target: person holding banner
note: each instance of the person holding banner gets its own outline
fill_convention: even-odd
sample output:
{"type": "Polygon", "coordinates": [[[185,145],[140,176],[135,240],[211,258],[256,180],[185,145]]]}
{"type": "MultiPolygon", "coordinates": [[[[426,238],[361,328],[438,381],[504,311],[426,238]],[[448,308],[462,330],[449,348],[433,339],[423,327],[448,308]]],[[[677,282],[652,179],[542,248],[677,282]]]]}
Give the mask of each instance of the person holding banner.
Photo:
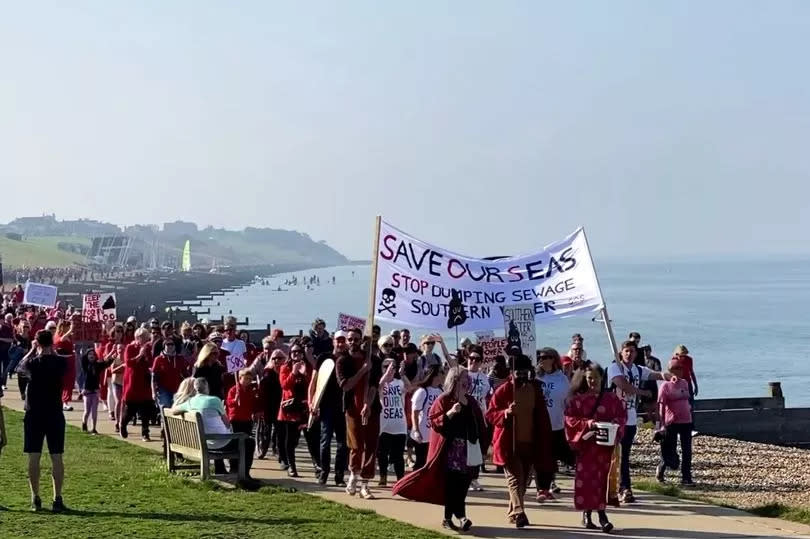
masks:
{"type": "MultiPolygon", "coordinates": [[[[379,487],[386,487],[389,461],[393,466],[398,481],[404,476],[404,455],[407,436],[407,427],[405,407],[405,397],[407,384],[398,368],[396,359],[392,357],[386,357],[382,362],[382,369],[384,373],[380,381],[379,397],[382,410],[380,422],[380,429],[378,459],[380,476],[379,487]]],[[[385,353],[393,348],[393,337],[387,336],[379,339],[379,349],[385,353]]]]}
{"type": "Polygon", "coordinates": [[[350,477],[345,490],[351,497],[357,493],[358,482],[360,482],[360,495],[365,499],[375,499],[368,486],[369,481],[374,477],[380,424],[380,407],[377,391],[381,374],[381,366],[371,354],[362,347],[363,340],[361,331],[357,329],[350,329],[346,340],[349,350],[337,358],[335,369],[337,381],[344,393],[344,404],[349,450],[349,463],[350,477]]]}
{"type": "Polygon", "coordinates": [[[470,383],[467,368],[456,366],[449,370],[444,386],[444,391],[431,407],[428,413],[431,426],[428,458],[425,466],[399,480],[392,489],[392,495],[398,495],[411,500],[445,506],[442,526],[446,529],[468,531],[473,525],[466,513],[466,500],[474,469],[483,462],[480,441],[481,434],[485,428],[483,415],[475,399],[468,397],[470,383]],[[460,521],[458,525],[453,521],[453,516],[460,521]]]}
{"type": "Polygon", "coordinates": [[[609,522],[606,512],[607,485],[613,452],[613,447],[604,441],[597,443],[597,423],[616,424],[615,441],[621,440],[627,416],[624,403],[612,391],[602,389],[602,368],[595,363],[587,362],[583,369],[575,372],[571,385],[571,390],[564,414],[565,433],[569,444],[577,452],[576,472],[574,484],[574,502],[576,510],[583,511],[582,524],[586,529],[598,529],[592,520],[592,511],[598,511],[600,527],[607,533],[613,529],[613,525],[609,522]]]}
{"type": "Polygon", "coordinates": [[[509,505],[507,517],[518,528],[522,528],[530,524],[525,511],[524,498],[532,469],[539,474],[553,474],[555,465],[552,455],[551,425],[543,394],[538,384],[531,382],[530,377],[532,366],[531,360],[524,354],[515,357],[513,374],[509,382],[502,385],[496,390],[490,401],[486,416],[487,421],[494,426],[493,437],[493,461],[496,465],[503,466],[509,492],[509,505]]]}

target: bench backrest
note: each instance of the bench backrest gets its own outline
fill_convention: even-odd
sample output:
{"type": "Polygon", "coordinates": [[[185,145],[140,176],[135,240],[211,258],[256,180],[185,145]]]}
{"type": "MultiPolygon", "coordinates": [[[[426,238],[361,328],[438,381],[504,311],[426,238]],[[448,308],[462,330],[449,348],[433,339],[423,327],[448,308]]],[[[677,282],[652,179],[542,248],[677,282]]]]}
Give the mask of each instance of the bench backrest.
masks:
{"type": "Polygon", "coordinates": [[[204,437],[203,423],[201,414],[197,412],[173,413],[164,408],[163,412],[167,443],[172,451],[183,453],[200,453],[202,450],[202,441],[204,437]]]}

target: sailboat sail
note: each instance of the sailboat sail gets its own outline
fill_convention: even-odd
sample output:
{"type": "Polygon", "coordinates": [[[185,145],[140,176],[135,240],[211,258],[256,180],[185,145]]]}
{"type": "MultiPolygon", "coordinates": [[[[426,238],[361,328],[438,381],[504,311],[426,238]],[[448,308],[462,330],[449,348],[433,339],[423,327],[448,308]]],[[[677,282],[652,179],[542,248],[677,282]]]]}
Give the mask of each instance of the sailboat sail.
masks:
{"type": "Polygon", "coordinates": [[[181,270],[185,272],[191,271],[190,243],[190,240],[187,240],[184,247],[182,255],[182,261],[181,270]]]}

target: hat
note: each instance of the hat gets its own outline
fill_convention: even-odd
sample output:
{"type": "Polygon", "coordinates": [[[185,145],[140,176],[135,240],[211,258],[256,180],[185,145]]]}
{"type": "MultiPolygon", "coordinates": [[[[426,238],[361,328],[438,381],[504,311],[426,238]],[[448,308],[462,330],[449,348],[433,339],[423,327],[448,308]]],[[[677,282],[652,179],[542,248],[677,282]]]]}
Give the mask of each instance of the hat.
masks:
{"type": "Polygon", "coordinates": [[[51,330],[57,328],[57,325],[55,321],[51,320],[46,323],[45,328],[47,330],[51,330]]]}
{"type": "Polygon", "coordinates": [[[469,346],[473,344],[470,338],[463,338],[459,344],[462,348],[463,347],[469,346]]]}
{"type": "Polygon", "coordinates": [[[428,342],[434,342],[435,344],[435,338],[431,335],[424,335],[421,337],[420,344],[422,345],[426,344],[428,342]]]}
{"type": "Polygon", "coordinates": [[[208,340],[210,341],[219,340],[223,340],[223,336],[220,332],[214,331],[208,336],[208,340]]]}
{"type": "Polygon", "coordinates": [[[333,336],[334,339],[338,339],[341,338],[346,339],[347,335],[347,334],[345,331],[341,330],[337,331],[336,331],[333,336]]]}
{"type": "Polygon", "coordinates": [[[560,357],[561,363],[564,366],[572,364],[572,358],[566,355],[564,355],[560,357]]]}
{"type": "Polygon", "coordinates": [[[129,316],[126,321],[126,323],[137,323],[137,320],[135,316],[129,316]]]}
{"type": "Polygon", "coordinates": [[[383,336],[378,339],[378,343],[377,344],[379,348],[382,348],[384,345],[389,344],[393,346],[394,342],[393,338],[390,336],[383,336]]]}

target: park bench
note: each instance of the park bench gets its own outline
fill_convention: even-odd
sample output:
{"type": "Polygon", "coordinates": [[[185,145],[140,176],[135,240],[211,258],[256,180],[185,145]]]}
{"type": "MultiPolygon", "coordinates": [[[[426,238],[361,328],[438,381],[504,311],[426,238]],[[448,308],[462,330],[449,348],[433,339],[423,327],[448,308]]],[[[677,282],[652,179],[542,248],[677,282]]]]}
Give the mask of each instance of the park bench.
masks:
{"type": "Polygon", "coordinates": [[[249,437],[244,433],[220,434],[206,434],[202,416],[199,412],[173,412],[168,408],[163,408],[161,413],[163,420],[166,443],[166,451],[167,465],[169,473],[182,469],[194,469],[198,465],[180,464],[176,462],[176,454],[199,461],[201,479],[205,480],[209,478],[210,472],[209,467],[211,459],[238,459],[238,480],[243,481],[247,477],[245,460],[246,450],[245,440],[249,437]],[[238,439],[238,448],[233,451],[222,451],[208,448],[207,441],[230,441],[238,439]]]}

